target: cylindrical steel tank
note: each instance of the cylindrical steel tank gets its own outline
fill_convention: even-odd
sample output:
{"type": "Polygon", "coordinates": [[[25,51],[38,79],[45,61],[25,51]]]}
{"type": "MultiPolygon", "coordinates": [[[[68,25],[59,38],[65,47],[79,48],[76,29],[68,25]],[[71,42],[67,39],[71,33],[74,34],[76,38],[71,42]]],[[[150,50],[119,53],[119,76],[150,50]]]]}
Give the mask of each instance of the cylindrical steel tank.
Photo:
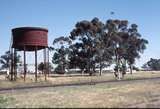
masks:
{"type": "Polygon", "coordinates": [[[12,29],[12,35],[13,39],[12,37],[13,42],[12,44],[12,48],[15,48],[19,50],[24,50],[24,46],[25,48],[25,50],[28,51],[34,51],[37,46],[37,50],[42,49],[48,47],[48,30],[44,28],[36,27],[18,27],[20,28],[16,28],[12,29]]]}

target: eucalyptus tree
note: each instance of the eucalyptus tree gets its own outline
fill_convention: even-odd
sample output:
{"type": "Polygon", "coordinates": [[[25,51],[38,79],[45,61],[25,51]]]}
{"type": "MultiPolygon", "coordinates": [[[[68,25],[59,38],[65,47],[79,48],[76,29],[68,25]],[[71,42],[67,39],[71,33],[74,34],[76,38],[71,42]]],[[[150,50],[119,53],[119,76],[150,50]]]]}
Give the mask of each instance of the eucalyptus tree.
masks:
{"type": "Polygon", "coordinates": [[[52,63],[57,65],[58,66],[54,69],[58,69],[58,72],[63,73],[65,73],[65,71],[68,67],[69,62],[68,58],[69,52],[68,44],[71,44],[71,40],[67,37],[66,37],[60,36],[62,37],[56,38],[53,42],[53,46],[55,47],[51,47],[55,52],[52,58],[52,63]],[[57,43],[57,48],[56,46],[57,43]]]}
{"type": "Polygon", "coordinates": [[[38,70],[42,72],[43,75],[45,69],[45,65],[42,61],[39,65],[38,63],[38,70]]]}
{"type": "MultiPolygon", "coordinates": [[[[86,72],[89,72],[91,76],[92,73],[90,73],[91,63],[92,58],[94,54],[95,53],[93,53],[95,49],[94,48],[93,37],[94,39],[93,35],[94,36],[96,32],[96,30],[92,30],[93,28],[93,26],[91,22],[86,20],[84,20],[79,22],[75,25],[75,29],[72,30],[70,34],[70,38],[71,38],[73,42],[75,42],[72,47],[76,48],[74,49],[72,49],[72,54],[75,54],[71,57],[74,58],[77,60],[82,60],[83,64],[84,64],[83,69],[86,69],[86,72]],[[77,58],[78,57],[80,58],[77,58]]],[[[80,68],[83,66],[77,66],[80,68]]],[[[95,27],[94,29],[96,29],[95,27]]],[[[73,60],[72,58],[71,60],[73,60]]]]}
{"type": "Polygon", "coordinates": [[[146,49],[146,44],[148,44],[147,40],[143,39],[138,31],[138,26],[132,23],[130,27],[129,24],[127,20],[115,20],[111,19],[107,20],[105,24],[102,22],[97,18],[93,18],[91,21],[85,20],[76,23],[75,28],[70,32],[70,36],[68,37],[60,37],[56,39],[55,39],[53,44],[60,42],[60,48],[54,50],[56,51],[53,57],[53,63],[59,64],[58,70],[59,69],[61,69],[61,65],[63,70],[64,70],[63,66],[69,66],[69,68],[76,68],[76,67],[80,68],[83,72],[84,70],[92,75],[93,72],[95,72],[95,68],[98,66],[100,70],[100,76],[102,73],[102,68],[111,65],[114,61],[116,65],[115,68],[115,76],[119,78],[117,79],[122,79],[126,71],[127,66],[128,64],[131,70],[135,62],[136,58],[140,58],[140,54],[146,49]],[[69,46],[69,47],[64,46],[62,42],[67,42],[69,46]]]}
{"type": "Polygon", "coordinates": [[[125,67],[125,62],[123,58],[123,57],[125,53],[125,38],[121,36],[125,36],[124,34],[126,33],[127,25],[128,25],[128,21],[124,20],[115,20],[109,19],[108,21],[107,19],[106,25],[108,32],[108,34],[107,34],[110,40],[110,43],[112,47],[114,52],[114,56],[113,57],[115,58],[113,58],[116,64],[115,69],[115,76],[117,77],[118,74],[118,79],[121,79],[123,75],[121,71],[123,70],[121,69],[125,67]]]}
{"type": "Polygon", "coordinates": [[[106,31],[106,25],[101,22],[98,22],[101,24],[100,29],[100,30],[97,34],[96,32],[95,43],[96,47],[94,48],[96,48],[96,52],[95,56],[96,60],[96,63],[99,63],[99,70],[101,76],[102,73],[102,69],[111,65],[112,63],[112,58],[114,54],[113,50],[113,46],[111,45],[111,41],[109,36],[108,38],[108,33],[106,31]]]}
{"type": "MultiPolygon", "coordinates": [[[[9,71],[11,70],[9,70],[11,67],[11,62],[13,54],[12,55],[10,51],[6,51],[5,54],[0,57],[0,59],[1,69],[5,69],[9,71]]],[[[22,63],[20,62],[20,58],[21,56],[16,54],[18,53],[16,51],[15,53],[14,56],[15,54],[14,59],[14,65],[13,65],[17,70],[18,63],[22,63]]],[[[10,79],[11,80],[16,80],[17,76],[17,71],[13,71],[15,72],[10,74],[12,75],[10,77],[8,76],[10,79]],[[13,76],[14,74],[14,78],[13,76]]]]}
{"type": "MultiPolygon", "coordinates": [[[[75,25],[75,29],[72,30],[70,34],[71,34],[70,38],[71,38],[73,42],[75,42],[76,43],[72,45],[72,50],[74,55],[73,56],[74,59],[71,59],[71,62],[76,60],[80,62],[81,60],[82,64],[77,66],[79,66],[79,68],[86,69],[86,72],[89,72],[91,76],[93,71],[94,73],[95,71],[95,67],[97,63],[100,63],[99,68],[100,66],[100,73],[102,68],[105,64],[102,62],[105,62],[107,58],[108,59],[106,50],[108,50],[104,48],[106,48],[105,42],[107,38],[105,30],[106,28],[104,24],[97,18],[95,17],[90,21],[84,20],[79,22],[75,25]],[[91,70],[92,68],[92,72],[91,70]]],[[[110,55],[108,55],[108,56],[112,56],[110,55]]]]}
{"type": "Polygon", "coordinates": [[[127,50],[128,52],[127,61],[128,59],[128,63],[130,70],[131,75],[132,73],[133,64],[135,63],[135,59],[138,58],[140,58],[140,54],[142,54],[146,48],[146,46],[148,43],[148,41],[146,39],[142,38],[141,34],[138,32],[138,25],[134,24],[133,23],[129,29],[128,28],[128,33],[130,37],[129,36],[128,42],[129,46],[127,50]]]}
{"type": "Polygon", "coordinates": [[[115,75],[119,77],[118,79],[121,79],[124,75],[126,71],[126,64],[128,64],[129,65],[131,70],[130,70],[132,73],[132,69],[131,66],[135,63],[135,59],[138,58],[140,58],[140,53],[144,53],[143,52],[146,48],[146,44],[148,44],[148,41],[142,38],[141,37],[140,33],[138,31],[138,26],[135,24],[131,24],[131,26],[129,29],[128,25],[128,21],[124,20],[108,20],[106,24],[107,25],[108,33],[108,37],[112,38],[111,39],[112,44],[114,48],[115,54],[115,58],[114,58],[116,63],[115,70],[115,75]]]}
{"type": "Polygon", "coordinates": [[[0,63],[2,64],[1,68],[3,69],[4,68],[9,68],[10,64],[9,64],[11,59],[11,55],[9,51],[6,51],[8,52],[4,52],[6,53],[0,57],[0,63]]]}
{"type": "MultiPolygon", "coordinates": [[[[8,69],[10,66],[11,56],[12,56],[10,52],[11,51],[6,51],[5,54],[0,57],[0,62],[2,66],[1,65],[1,69],[8,69]]],[[[20,55],[16,55],[15,59],[16,67],[18,62],[19,63],[20,62],[20,58],[21,56],[20,55]]]]}
{"type": "Polygon", "coordinates": [[[156,70],[156,71],[160,70],[160,59],[158,59],[150,58],[150,60],[146,62],[143,66],[144,68],[152,70],[156,70]]]}
{"type": "Polygon", "coordinates": [[[72,44],[69,48],[70,48],[70,53],[69,60],[70,60],[69,64],[69,68],[73,69],[80,68],[82,73],[83,74],[87,64],[87,54],[85,50],[84,49],[84,45],[81,43],[74,43],[76,44],[72,44]]]}

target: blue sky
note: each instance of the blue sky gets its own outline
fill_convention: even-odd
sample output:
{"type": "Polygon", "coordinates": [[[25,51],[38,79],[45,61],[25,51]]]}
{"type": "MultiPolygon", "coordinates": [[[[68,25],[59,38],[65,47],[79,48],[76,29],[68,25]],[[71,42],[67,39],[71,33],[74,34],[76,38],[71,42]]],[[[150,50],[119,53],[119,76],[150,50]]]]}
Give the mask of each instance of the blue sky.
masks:
{"type": "Polygon", "coordinates": [[[141,33],[143,37],[149,41],[149,44],[143,55],[141,55],[141,59],[136,61],[136,65],[140,66],[152,57],[155,58],[160,58],[160,27],[159,23],[160,15],[159,13],[160,9],[160,0],[0,0],[0,55],[4,54],[4,52],[8,50],[11,37],[11,29],[16,27],[27,26],[33,26],[44,27],[49,29],[49,45],[51,45],[54,38],[61,36],[67,36],[74,27],[75,23],[82,20],[90,20],[95,17],[97,17],[104,22],[109,18],[122,19],[127,19],[130,23],[134,23],[138,24],[139,28],[139,32],[141,33]],[[109,12],[114,11],[115,15],[111,16],[109,12]]]}

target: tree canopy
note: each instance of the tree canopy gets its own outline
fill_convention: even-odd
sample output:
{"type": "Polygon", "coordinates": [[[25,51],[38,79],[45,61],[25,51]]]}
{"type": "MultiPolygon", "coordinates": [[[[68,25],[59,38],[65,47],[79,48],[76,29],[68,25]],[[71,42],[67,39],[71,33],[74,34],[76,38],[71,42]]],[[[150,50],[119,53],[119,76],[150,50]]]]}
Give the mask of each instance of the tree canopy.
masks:
{"type": "MultiPolygon", "coordinates": [[[[96,72],[96,68],[99,68],[100,74],[101,76],[102,70],[103,68],[109,66],[113,64],[115,64],[115,75],[119,75],[122,74],[122,78],[125,73],[128,65],[131,70],[132,68],[135,63],[136,58],[140,58],[140,56],[144,51],[148,42],[146,39],[142,38],[142,35],[139,33],[137,24],[133,24],[129,25],[129,22],[126,20],[112,19],[107,20],[104,24],[103,22],[99,20],[100,19],[96,17],[91,20],[83,20],[76,23],[74,28],[71,31],[69,36],[56,38],[53,42],[53,46],[58,43],[60,44],[60,47],[56,49],[52,59],[53,64],[58,64],[58,69],[62,69],[64,72],[66,68],[78,68],[82,70],[82,72],[84,71],[92,75],[92,73],[96,72]],[[66,45],[63,44],[66,43],[66,45]]],[[[132,74],[132,69],[131,72],[132,74]]]]}

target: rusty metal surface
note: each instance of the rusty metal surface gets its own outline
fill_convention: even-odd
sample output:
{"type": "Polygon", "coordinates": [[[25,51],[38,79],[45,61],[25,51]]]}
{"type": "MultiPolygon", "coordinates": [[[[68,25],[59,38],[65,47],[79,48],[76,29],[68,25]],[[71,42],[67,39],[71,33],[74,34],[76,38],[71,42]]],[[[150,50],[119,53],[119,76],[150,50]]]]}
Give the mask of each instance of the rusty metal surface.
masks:
{"type": "Polygon", "coordinates": [[[42,49],[48,47],[48,30],[44,28],[34,27],[19,27],[21,28],[16,28],[12,29],[13,44],[12,45],[13,48],[17,48],[19,50],[24,50],[24,47],[25,45],[26,51],[34,51],[37,46],[38,51],[40,49],[42,49]]]}

